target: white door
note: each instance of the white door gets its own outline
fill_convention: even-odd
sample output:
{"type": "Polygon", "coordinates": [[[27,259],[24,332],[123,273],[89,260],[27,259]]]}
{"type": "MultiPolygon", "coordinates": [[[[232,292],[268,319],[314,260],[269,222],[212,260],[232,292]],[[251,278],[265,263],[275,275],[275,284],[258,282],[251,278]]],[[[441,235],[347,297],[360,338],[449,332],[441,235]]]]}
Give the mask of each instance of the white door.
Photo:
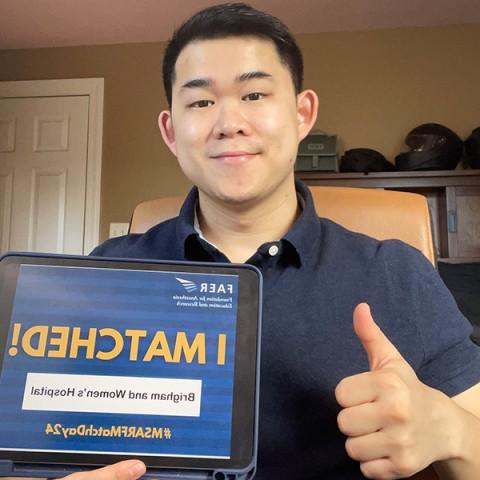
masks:
{"type": "Polygon", "coordinates": [[[75,96],[16,98],[0,98],[0,250],[83,254],[84,239],[89,102],[89,96],[75,96]]]}

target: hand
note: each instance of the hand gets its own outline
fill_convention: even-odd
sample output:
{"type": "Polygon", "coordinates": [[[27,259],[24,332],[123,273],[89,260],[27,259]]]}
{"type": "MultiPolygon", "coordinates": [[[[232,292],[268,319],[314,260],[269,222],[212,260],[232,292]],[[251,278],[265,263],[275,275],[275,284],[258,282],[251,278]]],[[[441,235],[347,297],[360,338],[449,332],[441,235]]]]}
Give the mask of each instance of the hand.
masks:
{"type": "Polygon", "coordinates": [[[448,458],[452,453],[452,445],[449,409],[452,401],[442,393],[420,382],[413,369],[375,323],[367,304],[358,304],[353,315],[354,329],[368,356],[370,371],[342,379],[337,386],[335,391],[337,402],[343,407],[338,416],[338,424],[341,431],[347,436],[346,449],[349,456],[360,462],[361,471],[366,478],[385,479],[395,479],[408,477],[422,470],[434,461],[448,458]]]}
{"type": "Polygon", "coordinates": [[[135,480],[140,477],[145,473],[146,469],[145,465],[140,460],[126,460],[101,468],[89,471],[73,473],[64,478],[64,480],[135,480]]]}

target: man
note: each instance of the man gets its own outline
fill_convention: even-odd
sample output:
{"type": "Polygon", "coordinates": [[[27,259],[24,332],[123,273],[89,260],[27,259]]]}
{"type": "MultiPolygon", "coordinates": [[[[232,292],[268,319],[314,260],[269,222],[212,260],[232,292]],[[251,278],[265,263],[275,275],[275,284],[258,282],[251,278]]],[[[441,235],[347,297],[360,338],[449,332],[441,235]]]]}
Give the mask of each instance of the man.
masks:
{"type": "MultiPolygon", "coordinates": [[[[263,316],[258,479],[389,479],[410,477],[432,464],[441,479],[480,479],[480,358],[478,349],[469,341],[469,327],[428,261],[419,253],[398,241],[380,242],[346,230],[332,222],[316,217],[307,187],[294,181],[293,169],[298,142],[306,136],[316,120],[318,100],[313,90],[302,90],[302,59],[299,49],[285,26],[273,17],[242,4],[213,6],[195,15],[174,34],[164,58],[164,82],[170,108],[159,115],[159,125],[164,140],[194,185],[178,218],[159,224],[147,233],[109,240],[94,251],[94,255],[162,259],[247,262],[261,268],[264,278],[264,312],[263,316]]],[[[92,479],[133,479],[145,472],[141,462],[129,461],[77,476],[92,479]]]]}

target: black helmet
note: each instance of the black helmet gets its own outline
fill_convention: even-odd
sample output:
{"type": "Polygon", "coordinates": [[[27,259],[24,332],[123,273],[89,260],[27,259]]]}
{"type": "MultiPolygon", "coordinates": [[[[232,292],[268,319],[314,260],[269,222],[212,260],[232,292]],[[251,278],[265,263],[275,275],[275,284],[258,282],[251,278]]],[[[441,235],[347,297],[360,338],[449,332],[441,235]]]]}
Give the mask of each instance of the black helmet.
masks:
{"type": "Polygon", "coordinates": [[[375,150],[367,148],[356,148],[345,151],[345,152],[341,159],[339,168],[341,172],[370,172],[391,171],[395,169],[394,165],[386,160],[386,158],[379,152],[375,150]]]}
{"type": "Polygon", "coordinates": [[[439,124],[431,123],[427,123],[414,128],[406,137],[405,142],[410,148],[411,152],[401,153],[395,158],[396,170],[446,170],[455,169],[459,162],[463,151],[463,143],[459,136],[447,127],[439,124]]]}
{"type": "Polygon", "coordinates": [[[464,143],[465,147],[465,157],[471,168],[480,169],[480,127],[476,127],[472,132],[470,136],[466,139],[464,143]]]}

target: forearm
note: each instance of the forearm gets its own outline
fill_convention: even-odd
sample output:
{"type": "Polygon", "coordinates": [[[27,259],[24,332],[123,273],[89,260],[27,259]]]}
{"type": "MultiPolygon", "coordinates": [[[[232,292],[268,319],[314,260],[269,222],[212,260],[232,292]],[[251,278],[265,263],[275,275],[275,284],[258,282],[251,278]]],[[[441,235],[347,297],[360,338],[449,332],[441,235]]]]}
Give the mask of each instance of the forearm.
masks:
{"type": "Polygon", "coordinates": [[[440,480],[478,480],[480,477],[480,419],[468,411],[456,404],[453,400],[449,399],[451,403],[450,405],[452,413],[450,425],[451,437],[451,456],[447,459],[435,462],[433,467],[440,480]]]}

